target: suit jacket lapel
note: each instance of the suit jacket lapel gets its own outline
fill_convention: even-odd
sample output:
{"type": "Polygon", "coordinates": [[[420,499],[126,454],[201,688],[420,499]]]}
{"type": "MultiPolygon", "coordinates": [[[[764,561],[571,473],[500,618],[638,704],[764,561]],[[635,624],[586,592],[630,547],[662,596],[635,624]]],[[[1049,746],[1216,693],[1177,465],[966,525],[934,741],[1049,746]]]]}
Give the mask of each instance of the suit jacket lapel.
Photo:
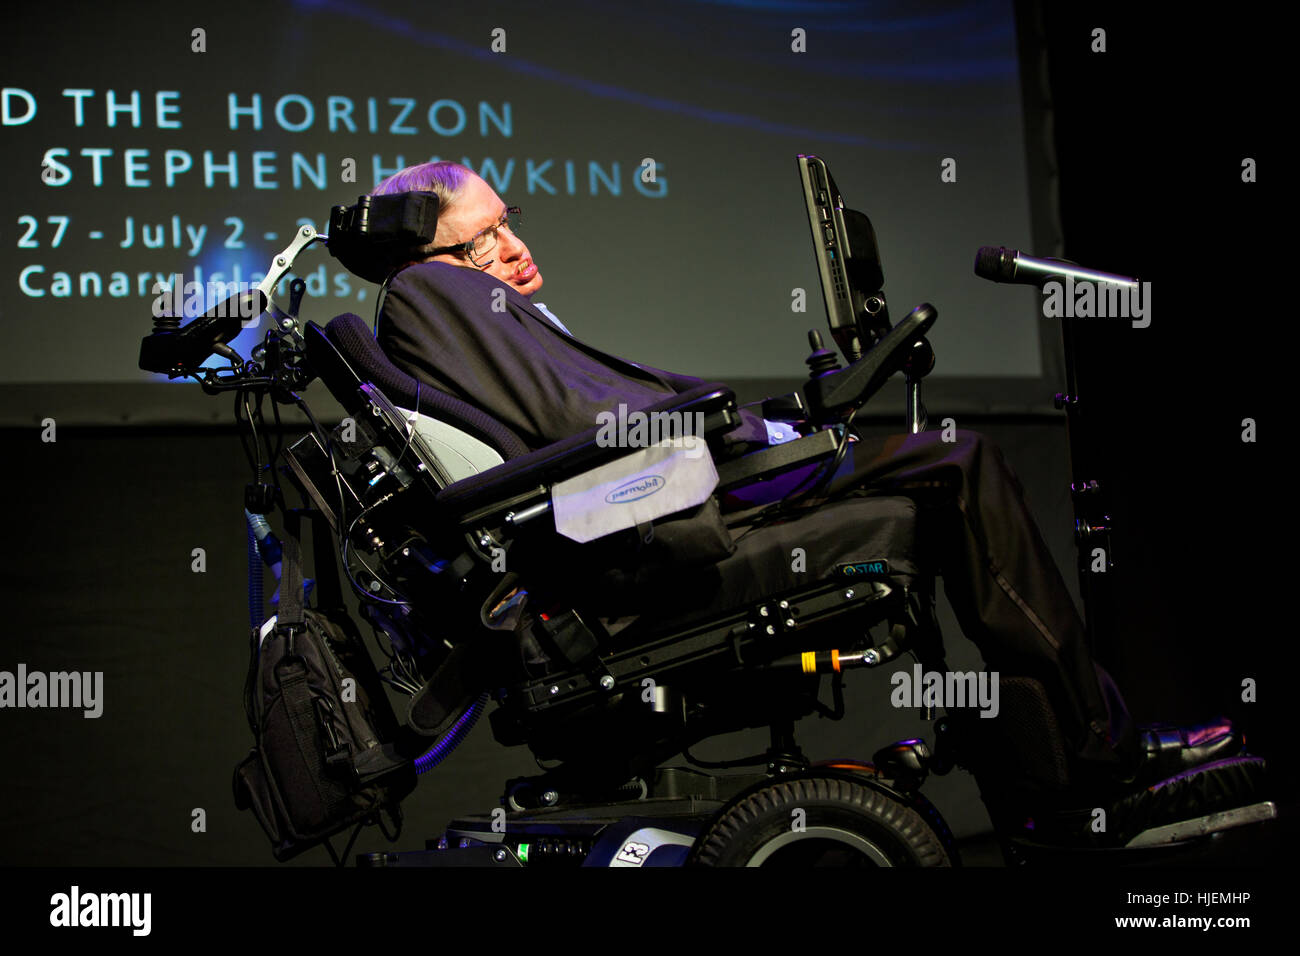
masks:
{"type": "Polygon", "coordinates": [[[629,361],[607,354],[563,330],[532,304],[531,300],[511,288],[510,292],[515,302],[529,318],[541,323],[552,333],[557,335],[593,359],[621,373],[635,378],[657,380],[665,387],[678,392],[698,384],[700,380],[638,365],[629,361]]]}
{"type": "Polygon", "coordinates": [[[560,327],[540,310],[527,298],[522,295],[518,297],[523,303],[526,313],[553,331],[572,342],[582,344],[578,339],[560,327]]]}

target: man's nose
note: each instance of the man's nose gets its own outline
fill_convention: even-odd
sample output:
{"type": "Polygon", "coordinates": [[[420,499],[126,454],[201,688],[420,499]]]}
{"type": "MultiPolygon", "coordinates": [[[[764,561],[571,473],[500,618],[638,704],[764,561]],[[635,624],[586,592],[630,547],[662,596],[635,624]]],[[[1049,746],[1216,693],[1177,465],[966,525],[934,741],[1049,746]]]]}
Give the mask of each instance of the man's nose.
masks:
{"type": "Polygon", "coordinates": [[[526,256],[528,252],[526,245],[512,232],[507,229],[501,229],[498,233],[498,239],[501,249],[501,259],[506,260],[517,259],[526,256]]]}

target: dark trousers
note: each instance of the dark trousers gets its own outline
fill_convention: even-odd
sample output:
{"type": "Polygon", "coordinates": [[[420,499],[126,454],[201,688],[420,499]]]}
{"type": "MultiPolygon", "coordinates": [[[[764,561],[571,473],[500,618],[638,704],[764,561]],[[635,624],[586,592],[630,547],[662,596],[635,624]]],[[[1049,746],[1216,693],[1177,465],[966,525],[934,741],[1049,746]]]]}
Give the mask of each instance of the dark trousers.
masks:
{"type": "MultiPolygon", "coordinates": [[[[885,494],[906,496],[917,502],[919,556],[943,577],[946,594],[965,635],[979,647],[989,671],[1036,678],[1044,684],[1072,753],[1078,777],[1102,779],[1128,776],[1135,768],[1138,758],[1136,733],[1119,690],[1088,653],[1084,624],[1028,508],[1021,483],[997,447],[978,433],[958,430],[946,442],[938,431],[853,441],[838,471],[818,499],[850,494],[885,494]]],[[[730,494],[727,509],[742,512],[812,488],[816,464],[730,494]]]]}

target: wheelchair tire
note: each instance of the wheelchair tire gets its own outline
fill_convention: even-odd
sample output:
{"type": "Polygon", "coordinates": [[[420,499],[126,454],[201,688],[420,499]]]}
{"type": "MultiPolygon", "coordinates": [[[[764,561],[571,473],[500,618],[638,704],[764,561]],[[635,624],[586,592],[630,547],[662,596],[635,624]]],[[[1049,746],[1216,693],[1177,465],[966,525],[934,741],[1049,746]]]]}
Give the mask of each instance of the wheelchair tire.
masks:
{"type": "Polygon", "coordinates": [[[748,867],[761,866],[801,868],[816,866],[864,867],[869,866],[934,867],[953,865],[944,842],[922,815],[892,795],[862,783],[830,775],[811,775],[771,782],[744,795],[724,809],[696,841],[687,865],[714,867],[748,867]]]}

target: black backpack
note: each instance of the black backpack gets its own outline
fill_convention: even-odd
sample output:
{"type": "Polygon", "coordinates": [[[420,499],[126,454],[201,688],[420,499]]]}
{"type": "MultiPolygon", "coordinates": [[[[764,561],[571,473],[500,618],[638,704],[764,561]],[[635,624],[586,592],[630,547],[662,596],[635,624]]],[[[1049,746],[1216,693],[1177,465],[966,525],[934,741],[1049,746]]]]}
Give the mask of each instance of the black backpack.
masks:
{"type": "Polygon", "coordinates": [[[235,806],[251,810],[269,837],[276,860],[285,861],[323,842],[337,865],[342,865],[363,825],[378,823],[391,841],[401,832],[400,802],[416,786],[415,767],[393,747],[399,727],[385,691],[359,633],[342,604],[327,527],[314,530],[318,609],[303,609],[298,511],[286,511],[278,618],[274,630],[262,641],[254,630],[244,702],[256,745],[234,771],[235,806]],[[357,827],[341,857],[335,854],[329,838],[353,826],[357,827]],[[389,835],[380,816],[387,812],[395,830],[389,835]]]}

